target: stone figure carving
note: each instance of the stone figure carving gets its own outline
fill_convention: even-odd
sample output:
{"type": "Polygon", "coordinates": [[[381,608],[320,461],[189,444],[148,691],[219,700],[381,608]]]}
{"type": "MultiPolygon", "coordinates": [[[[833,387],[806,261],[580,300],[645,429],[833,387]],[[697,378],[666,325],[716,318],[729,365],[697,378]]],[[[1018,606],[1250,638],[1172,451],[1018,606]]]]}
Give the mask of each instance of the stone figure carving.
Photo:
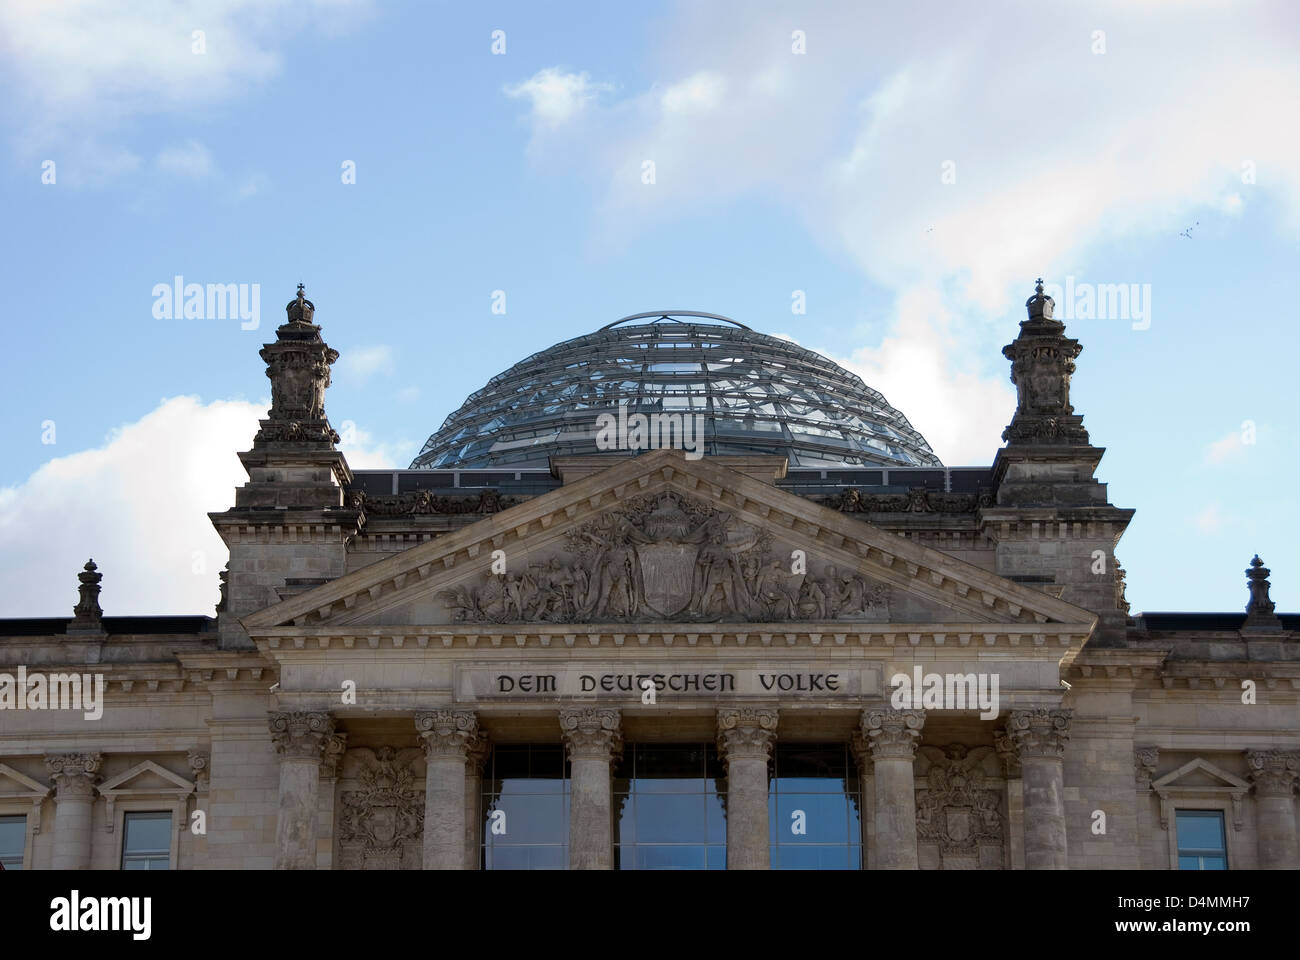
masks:
{"type": "Polygon", "coordinates": [[[360,789],[344,791],[341,796],[338,837],[345,866],[369,868],[393,868],[412,865],[409,861],[414,851],[418,851],[422,839],[424,810],[423,792],[417,788],[412,762],[416,751],[399,751],[389,745],[373,749],[363,748],[353,751],[359,768],[355,775],[360,789]]]}
{"type": "Polygon", "coordinates": [[[636,622],[662,620],[714,622],[730,619],[770,622],[798,620],[887,619],[889,589],[852,571],[829,566],[794,575],[773,551],[771,536],[728,513],[670,493],[631,499],[624,508],[599,517],[566,533],[567,552],[504,574],[485,573],[478,586],[461,586],[439,593],[457,622],[636,622]]]}
{"type": "Polygon", "coordinates": [[[918,749],[919,783],[917,806],[917,835],[919,841],[937,844],[945,862],[974,865],[978,864],[978,848],[981,843],[1002,844],[1003,826],[998,790],[989,778],[998,772],[998,759],[993,747],[968,748],[960,744],[951,744],[943,748],[924,746],[918,749]]]}
{"type": "Polygon", "coordinates": [[[984,488],[977,493],[947,493],[931,491],[922,487],[915,487],[905,494],[866,494],[856,488],[850,488],[823,501],[825,506],[845,513],[898,512],[958,514],[972,513],[981,508],[992,506],[994,502],[992,491],[984,488]]]}
{"type": "Polygon", "coordinates": [[[501,496],[497,490],[486,490],[477,495],[455,496],[439,496],[427,491],[387,496],[371,495],[358,490],[350,494],[349,503],[352,508],[372,516],[451,515],[470,514],[488,514],[501,511],[520,502],[518,498],[501,496]]]}

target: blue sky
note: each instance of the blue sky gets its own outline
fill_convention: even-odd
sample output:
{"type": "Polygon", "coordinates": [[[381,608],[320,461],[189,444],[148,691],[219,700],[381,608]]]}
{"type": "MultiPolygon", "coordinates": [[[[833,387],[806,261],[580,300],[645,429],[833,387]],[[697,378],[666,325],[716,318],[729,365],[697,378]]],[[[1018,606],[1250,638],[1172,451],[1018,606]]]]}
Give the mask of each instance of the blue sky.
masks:
{"type": "Polygon", "coordinates": [[[230,2],[16,3],[0,10],[0,182],[5,456],[0,471],[0,615],[66,615],[75,599],[75,572],[91,554],[102,565],[107,613],[209,612],[224,553],[204,514],[228,506],[269,388],[258,355],[301,280],[329,343],[342,353],[326,403],[354,467],[403,466],[466,395],[523,356],[636,311],[674,307],[726,314],[762,331],[789,336],[855,370],[907,415],[948,465],[990,463],[1015,401],[1000,347],[1014,337],[1034,281],[1150,285],[1150,327],[1121,318],[1067,320],[1082,345],[1072,400],[1105,457],[1099,471],[1114,504],[1138,510],[1119,548],[1134,610],[1241,610],[1247,561],[1258,551],[1271,567],[1279,607],[1300,610],[1295,362],[1294,270],[1300,243],[1300,134],[1288,120],[1300,102],[1300,17],[1288,3],[1093,3],[1046,10],[1041,4],[927,5],[873,12],[856,3],[634,4],[230,2]],[[244,331],[237,320],[155,319],[152,289],[179,274],[188,282],[260,284],[260,328],[244,331]],[[807,314],[791,313],[793,291],[805,291],[807,314]],[[506,292],[506,314],[491,313],[494,290],[506,292]]]}

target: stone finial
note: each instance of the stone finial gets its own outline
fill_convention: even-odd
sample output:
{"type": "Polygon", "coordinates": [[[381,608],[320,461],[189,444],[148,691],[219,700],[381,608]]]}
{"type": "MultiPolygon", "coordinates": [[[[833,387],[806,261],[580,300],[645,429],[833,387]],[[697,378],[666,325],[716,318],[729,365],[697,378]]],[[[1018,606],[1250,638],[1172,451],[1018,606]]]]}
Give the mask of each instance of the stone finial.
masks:
{"type": "Polygon", "coordinates": [[[298,283],[296,299],[289,302],[286,306],[286,311],[289,323],[312,324],[314,313],[314,304],[305,298],[304,284],[298,283]]]}
{"type": "Polygon", "coordinates": [[[1270,571],[1257,554],[1252,559],[1250,567],[1245,571],[1248,578],[1249,599],[1246,608],[1246,618],[1243,628],[1280,630],[1282,625],[1275,612],[1275,605],[1269,596],[1270,584],[1269,577],[1270,571]]]}
{"type": "Polygon", "coordinates": [[[255,448],[268,443],[299,442],[332,447],[340,438],[328,422],[324,406],[325,392],[330,383],[330,367],[339,357],[338,351],[329,347],[320,336],[320,327],[314,324],[314,304],[306,299],[300,283],[297,298],[286,306],[288,321],[277,329],[276,342],[264,345],[260,355],[267,365],[266,373],[272,384],[272,406],[255,439],[255,448]]]}
{"type": "Polygon", "coordinates": [[[1055,302],[1053,298],[1044,293],[1044,287],[1042,277],[1036,280],[1035,294],[1026,301],[1026,306],[1030,322],[1047,320],[1052,321],[1053,317],[1055,302]]]}
{"type": "Polygon", "coordinates": [[[1065,324],[1053,318],[1054,300],[1046,294],[1040,277],[1035,289],[1035,294],[1026,301],[1028,319],[1020,323],[1020,333],[1014,341],[1003,348],[1003,355],[1012,362],[1011,379],[1016,386],[1018,399],[1016,412],[1001,438],[1010,444],[1029,445],[1088,445],[1088,434],[1070,402],[1070,382],[1075,369],[1074,361],[1082,349],[1077,340],[1065,337],[1065,324]]]}
{"type": "Polygon", "coordinates": [[[74,617],[69,625],[68,630],[103,631],[102,618],[103,612],[99,602],[100,584],[103,575],[97,571],[97,566],[91,558],[84,566],[83,572],[78,574],[79,584],[79,600],[74,609],[74,617]]]}

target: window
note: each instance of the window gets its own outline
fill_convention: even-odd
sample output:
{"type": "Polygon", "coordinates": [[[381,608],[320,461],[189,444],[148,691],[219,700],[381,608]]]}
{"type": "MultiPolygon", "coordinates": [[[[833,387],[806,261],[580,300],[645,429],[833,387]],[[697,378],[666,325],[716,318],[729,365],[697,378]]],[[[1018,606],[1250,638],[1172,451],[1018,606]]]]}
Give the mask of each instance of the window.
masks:
{"type": "Polygon", "coordinates": [[[616,869],[726,869],[726,840],[724,768],[714,746],[705,744],[669,745],[628,745],[614,771],[613,798],[615,817],[614,852],[616,869]]]}
{"type": "Polygon", "coordinates": [[[23,869],[24,852],[26,841],[26,815],[0,816],[0,864],[6,871],[23,869]]]}
{"type": "Polygon", "coordinates": [[[487,869],[566,869],[568,865],[569,807],[569,769],[562,746],[499,746],[493,749],[484,772],[482,868],[487,869]]]}
{"type": "Polygon", "coordinates": [[[859,774],[845,744],[827,746],[778,743],[774,752],[774,771],[769,788],[769,812],[771,864],[773,869],[861,869],[862,862],[859,805],[859,774]]]}
{"type": "Polygon", "coordinates": [[[124,830],[122,870],[165,870],[169,868],[172,815],[168,812],[129,812],[124,814],[124,830]]]}
{"type": "Polygon", "coordinates": [[[1206,810],[1176,810],[1178,870],[1227,870],[1226,842],[1223,812],[1206,810]]]}

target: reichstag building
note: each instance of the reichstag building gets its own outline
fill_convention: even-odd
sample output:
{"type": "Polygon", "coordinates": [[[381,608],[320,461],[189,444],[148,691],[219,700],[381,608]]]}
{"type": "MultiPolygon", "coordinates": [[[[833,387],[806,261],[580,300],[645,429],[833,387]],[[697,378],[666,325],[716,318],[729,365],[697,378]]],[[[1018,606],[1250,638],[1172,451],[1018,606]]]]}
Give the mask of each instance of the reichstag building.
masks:
{"type": "Polygon", "coordinates": [[[0,864],[6,869],[848,869],[1297,869],[1296,785],[1300,738],[1300,616],[1276,613],[1263,560],[1244,556],[1220,575],[1243,586],[1238,612],[1133,614],[1116,550],[1135,510],[1115,505],[1096,473],[1102,457],[1069,398],[1080,342],[1068,336],[1040,282],[1004,352],[1018,398],[991,464],[948,467],[883,395],[822,356],[722,317],[696,313],[638,314],[537,353],[494,377],[450,415],[406,470],[351,470],[324,410],[335,360],[301,288],[262,356],[273,402],[241,460],[249,479],[211,521],[230,550],[215,616],[104,617],[113,570],[66,570],[71,618],[0,620],[0,864]]]}

